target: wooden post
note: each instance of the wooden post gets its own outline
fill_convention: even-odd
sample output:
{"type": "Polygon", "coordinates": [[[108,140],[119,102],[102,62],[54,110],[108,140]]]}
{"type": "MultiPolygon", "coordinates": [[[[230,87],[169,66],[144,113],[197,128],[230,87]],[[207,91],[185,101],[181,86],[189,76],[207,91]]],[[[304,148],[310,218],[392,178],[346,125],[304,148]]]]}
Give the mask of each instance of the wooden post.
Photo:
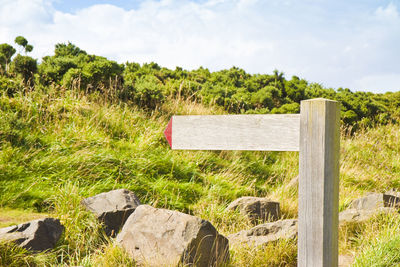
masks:
{"type": "Polygon", "coordinates": [[[298,246],[298,266],[303,267],[338,266],[338,214],[339,180],[340,116],[339,102],[323,99],[314,99],[312,100],[301,101],[300,127],[300,142],[299,159],[300,163],[299,172],[299,211],[298,246]]]}
{"type": "Polygon", "coordinates": [[[249,150],[300,151],[299,206],[298,251],[298,266],[307,267],[338,266],[338,219],[340,131],[339,127],[340,111],[338,102],[324,99],[314,99],[301,101],[301,115],[241,115],[197,116],[173,116],[170,121],[164,133],[172,149],[213,150],[249,150]]]}

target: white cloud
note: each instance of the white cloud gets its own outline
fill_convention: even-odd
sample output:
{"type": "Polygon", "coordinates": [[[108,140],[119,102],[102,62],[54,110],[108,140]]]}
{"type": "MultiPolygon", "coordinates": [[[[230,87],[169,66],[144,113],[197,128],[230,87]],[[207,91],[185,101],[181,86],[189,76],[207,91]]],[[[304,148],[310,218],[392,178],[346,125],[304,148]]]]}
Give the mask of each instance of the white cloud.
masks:
{"type": "Polygon", "coordinates": [[[378,7],[378,8],[375,13],[378,18],[388,20],[398,20],[399,18],[399,13],[395,4],[391,3],[390,3],[385,7],[381,7],[383,6],[378,7]]]}
{"type": "Polygon", "coordinates": [[[400,90],[400,77],[399,73],[387,73],[389,74],[376,75],[372,75],[364,77],[363,77],[355,82],[356,85],[367,90],[372,91],[381,92],[392,91],[392,92],[400,90]]]}
{"type": "MultiPolygon", "coordinates": [[[[54,9],[50,0],[0,0],[0,42],[12,43],[16,35],[24,35],[35,47],[32,55],[38,58],[52,54],[56,43],[70,41],[90,53],[104,56],[122,62],[128,61],[143,62],[155,61],[161,65],[172,68],[179,66],[190,69],[202,66],[215,70],[237,66],[251,73],[269,73],[276,68],[286,73],[288,77],[295,75],[333,87],[348,87],[352,89],[378,90],[386,72],[395,77],[400,67],[400,56],[397,46],[400,40],[400,26],[398,8],[394,3],[372,9],[364,6],[350,6],[346,0],[337,0],[334,5],[328,1],[299,1],[223,0],[207,0],[196,2],[185,0],[163,0],[159,1],[145,0],[136,9],[128,10],[108,4],[95,5],[69,13],[54,9]]],[[[395,89],[396,79],[388,78],[384,85],[391,90],[395,89]]]]}

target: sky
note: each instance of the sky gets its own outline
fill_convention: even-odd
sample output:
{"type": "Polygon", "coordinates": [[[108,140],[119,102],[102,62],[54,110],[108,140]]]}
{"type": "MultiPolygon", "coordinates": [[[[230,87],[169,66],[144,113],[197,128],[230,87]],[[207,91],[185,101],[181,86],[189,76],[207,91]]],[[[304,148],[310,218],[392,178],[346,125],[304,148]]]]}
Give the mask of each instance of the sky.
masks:
{"type": "Polygon", "coordinates": [[[15,36],[23,35],[34,47],[31,56],[40,60],[43,56],[54,55],[54,44],[71,42],[89,53],[107,57],[120,63],[131,62],[155,62],[162,66],[173,69],[177,66],[190,70],[202,66],[212,71],[239,67],[250,73],[271,74],[275,68],[284,73],[288,80],[294,75],[330,88],[348,88],[354,91],[386,92],[400,90],[400,0],[191,0],[80,0],[0,0],[0,43],[14,44],[15,36]]]}

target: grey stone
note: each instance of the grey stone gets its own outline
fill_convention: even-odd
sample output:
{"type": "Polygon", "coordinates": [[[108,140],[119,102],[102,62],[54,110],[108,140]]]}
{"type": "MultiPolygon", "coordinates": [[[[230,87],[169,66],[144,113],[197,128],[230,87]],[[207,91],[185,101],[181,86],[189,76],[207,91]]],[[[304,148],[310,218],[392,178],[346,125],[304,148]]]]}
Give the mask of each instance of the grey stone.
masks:
{"type": "Polygon", "coordinates": [[[388,207],[383,207],[369,210],[365,209],[350,209],[343,211],[339,213],[339,224],[351,223],[356,222],[363,222],[368,220],[372,217],[380,213],[387,213],[396,212],[398,211],[394,208],[388,207]]]}
{"type": "Polygon", "coordinates": [[[350,206],[351,209],[365,209],[370,210],[380,208],[388,207],[392,207],[399,208],[400,206],[400,198],[396,196],[387,194],[377,193],[370,193],[364,197],[357,199],[353,201],[352,202],[350,206]]]}
{"type": "Polygon", "coordinates": [[[275,221],[279,219],[281,215],[279,202],[272,201],[266,198],[255,197],[251,197],[247,196],[248,197],[242,197],[230,203],[227,209],[232,210],[239,210],[240,213],[247,216],[254,221],[260,220],[265,221],[275,221]]]}
{"type": "Polygon", "coordinates": [[[118,235],[116,240],[132,257],[138,264],[142,264],[148,266],[176,266],[180,264],[184,265],[207,266],[219,266],[224,263],[229,259],[229,242],[224,236],[220,235],[211,223],[194,216],[171,210],[154,208],[147,205],[140,205],[129,218],[118,235]]]}
{"type": "Polygon", "coordinates": [[[45,218],[28,222],[21,224],[0,229],[0,240],[11,241],[26,249],[37,251],[42,251],[54,248],[54,247],[60,238],[64,230],[64,228],[58,219],[50,218],[45,218]]]}
{"type": "Polygon", "coordinates": [[[124,189],[118,189],[96,195],[82,200],[82,204],[89,210],[96,214],[98,218],[104,225],[105,231],[108,236],[116,236],[116,235],[128,218],[135,210],[140,204],[139,200],[134,193],[128,190],[124,189]]]}
{"type": "Polygon", "coordinates": [[[229,241],[233,244],[246,244],[250,246],[256,246],[265,245],[272,242],[282,239],[291,239],[296,237],[298,232],[298,227],[296,219],[287,219],[285,220],[281,220],[274,222],[267,223],[255,226],[255,227],[249,230],[244,230],[234,234],[228,236],[229,241]]]}

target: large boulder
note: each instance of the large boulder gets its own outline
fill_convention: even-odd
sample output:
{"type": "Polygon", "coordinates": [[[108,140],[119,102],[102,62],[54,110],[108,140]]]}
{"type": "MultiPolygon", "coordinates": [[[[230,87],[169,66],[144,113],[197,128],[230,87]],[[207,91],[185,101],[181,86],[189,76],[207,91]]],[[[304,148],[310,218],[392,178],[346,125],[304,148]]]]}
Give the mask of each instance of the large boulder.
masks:
{"type": "Polygon", "coordinates": [[[267,223],[256,226],[249,230],[244,230],[234,234],[228,236],[229,241],[233,244],[246,244],[250,246],[256,246],[265,245],[272,242],[282,239],[291,239],[296,237],[298,232],[298,225],[296,219],[288,219],[284,220],[281,220],[274,222],[267,223]]]}
{"type": "Polygon", "coordinates": [[[135,210],[140,204],[139,200],[134,193],[128,190],[124,189],[118,189],[96,195],[82,200],[82,204],[89,210],[96,214],[99,220],[104,224],[104,228],[105,232],[108,236],[115,236],[122,227],[128,218],[135,210]]]}
{"type": "Polygon", "coordinates": [[[247,196],[248,197],[242,197],[230,203],[227,209],[232,210],[239,210],[240,213],[249,217],[251,220],[256,221],[260,220],[265,221],[275,221],[279,219],[281,215],[279,202],[272,201],[266,198],[255,197],[251,197],[247,196]]]}
{"type": "Polygon", "coordinates": [[[379,193],[370,193],[364,197],[357,199],[353,201],[352,202],[350,206],[351,209],[364,210],[371,210],[379,208],[390,207],[399,208],[400,206],[400,198],[394,195],[379,193]]]}
{"type": "Polygon", "coordinates": [[[37,251],[42,251],[54,248],[54,247],[60,238],[64,230],[64,228],[58,219],[50,218],[43,218],[45,219],[40,219],[21,224],[0,229],[0,240],[11,241],[26,249],[37,251]]]}
{"type": "Polygon", "coordinates": [[[228,240],[223,236],[219,234],[211,223],[194,216],[171,210],[154,208],[147,205],[140,205],[132,215],[128,219],[117,237],[117,241],[133,258],[139,264],[143,264],[147,266],[176,266],[180,264],[184,265],[207,266],[218,266],[229,260],[229,247],[228,240]]]}

